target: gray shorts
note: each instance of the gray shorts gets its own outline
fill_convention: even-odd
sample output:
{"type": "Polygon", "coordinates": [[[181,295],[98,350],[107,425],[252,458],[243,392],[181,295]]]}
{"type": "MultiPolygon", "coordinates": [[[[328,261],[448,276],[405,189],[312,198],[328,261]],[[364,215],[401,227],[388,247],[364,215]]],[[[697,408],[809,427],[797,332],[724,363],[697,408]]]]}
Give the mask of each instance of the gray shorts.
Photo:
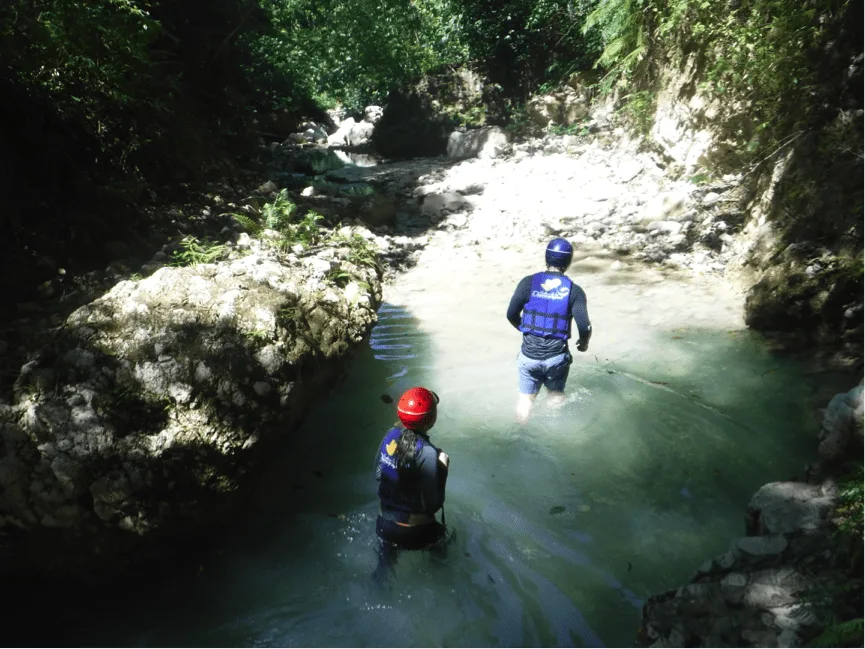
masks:
{"type": "Polygon", "coordinates": [[[536,360],[528,358],[521,351],[518,356],[517,361],[519,381],[519,394],[537,394],[543,384],[549,391],[563,392],[566,384],[572,359],[570,352],[566,352],[545,360],[536,360]]]}

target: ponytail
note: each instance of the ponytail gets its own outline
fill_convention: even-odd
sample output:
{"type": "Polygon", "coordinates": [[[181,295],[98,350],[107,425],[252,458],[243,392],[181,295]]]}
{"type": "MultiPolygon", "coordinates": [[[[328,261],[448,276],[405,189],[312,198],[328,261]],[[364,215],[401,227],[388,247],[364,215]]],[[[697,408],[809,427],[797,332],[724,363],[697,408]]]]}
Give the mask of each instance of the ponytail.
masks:
{"type": "Polygon", "coordinates": [[[395,457],[398,472],[401,479],[410,479],[416,476],[417,468],[418,443],[419,439],[417,434],[413,431],[409,429],[403,429],[398,441],[395,457]]]}

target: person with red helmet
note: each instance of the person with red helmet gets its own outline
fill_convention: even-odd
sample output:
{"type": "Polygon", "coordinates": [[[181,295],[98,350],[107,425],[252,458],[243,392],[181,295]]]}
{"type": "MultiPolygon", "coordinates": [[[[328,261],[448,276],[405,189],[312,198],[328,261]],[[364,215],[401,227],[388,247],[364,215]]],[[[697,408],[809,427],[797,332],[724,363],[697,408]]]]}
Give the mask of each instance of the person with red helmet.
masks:
{"type": "Polygon", "coordinates": [[[549,405],[556,408],[564,403],[564,390],[572,360],[568,345],[571,334],[571,322],[576,322],[579,333],[577,351],[587,351],[592,332],[587,310],[586,295],[582,288],[565,275],[573,256],[573,247],[566,239],[556,238],[549,242],[545,252],[546,270],[523,278],[516,288],[507,310],[507,320],[523,334],[521,350],[518,356],[519,393],[516,416],[518,422],[523,424],[527,421],[534,401],[542,384],[549,392],[549,405]]]}
{"type": "Polygon", "coordinates": [[[434,516],[443,507],[449,466],[449,456],[430,442],[429,432],[436,422],[439,398],[434,392],[422,387],[412,387],[400,397],[397,407],[399,422],[386,433],[379,447],[376,463],[376,476],[382,513],[377,517],[376,532],[382,540],[401,547],[415,549],[427,546],[442,538],[445,532],[443,513],[441,524],[434,516]]]}

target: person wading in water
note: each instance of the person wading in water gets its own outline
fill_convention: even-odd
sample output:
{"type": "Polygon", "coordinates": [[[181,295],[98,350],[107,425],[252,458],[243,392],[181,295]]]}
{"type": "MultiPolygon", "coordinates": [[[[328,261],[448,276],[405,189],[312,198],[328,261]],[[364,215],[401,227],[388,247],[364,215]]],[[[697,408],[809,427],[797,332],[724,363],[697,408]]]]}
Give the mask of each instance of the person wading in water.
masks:
{"type": "Polygon", "coordinates": [[[524,335],[518,359],[519,391],[516,413],[517,420],[521,425],[527,422],[534,401],[543,384],[549,392],[549,406],[558,407],[564,403],[564,390],[572,359],[567,343],[571,335],[571,320],[575,321],[579,330],[578,351],[587,352],[592,330],[588,315],[585,291],[564,275],[573,258],[573,248],[567,240],[557,237],[548,244],[545,254],[547,270],[522,278],[512,297],[507,310],[507,320],[524,335]]]}
{"type": "Polygon", "coordinates": [[[386,433],[378,449],[375,472],[382,511],[376,520],[376,533],[380,540],[378,565],[373,576],[379,582],[383,581],[386,569],[394,566],[398,549],[421,549],[431,546],[444,538],[446,531],[443,506],[449,467],[449,456],[430,442],[429,433],[436,421],[439,398],[434,392],[422,387],[413,387],[403,394],[397,405],[397,413],[400,421],[386,433]],[[441,523],[436,520],[435,513],[442,510],[441,523]]]}

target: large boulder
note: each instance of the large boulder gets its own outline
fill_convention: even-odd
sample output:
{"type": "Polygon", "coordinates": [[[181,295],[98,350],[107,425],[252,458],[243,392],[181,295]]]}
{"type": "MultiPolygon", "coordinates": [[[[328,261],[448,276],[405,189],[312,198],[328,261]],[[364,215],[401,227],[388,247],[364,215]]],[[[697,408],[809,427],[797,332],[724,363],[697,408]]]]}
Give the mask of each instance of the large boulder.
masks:
{"type": "Polygon", "coordinates": [[[509,141],[508,136],[502,128],[493,126],[463,131],[455,131],[450,134],[447,145],[447,156],[454,158],[469,158],[473,157],[484,158],[496,158],[502,154],[509,141]]]}
{"type": "Polygon", "coordinates": [[[852,457],[861,457],[863,437],[863,384],[861,380],[859,384],[848,392],[835,395],[829,404],[825,411],[819,435],[820,443],[818,449],[821,456],[828,460],[843,460],[852,457]]]}
{"type": "Polygon", "coordinates": [[[748,246],[743,256],[743,265],[754,270],[754,283],[745,302],[748,325],[764,331],[783,332],[793,345],[817,345],[835,350],[849,358],[861,361],[863,349],[863,268],[861,234],[863,194],[861,153],[851,149],[829,153],[834,141],[862,142],[862,119],[841,112],[837,120],[800,140],[790,153],[777,162],[756,201],[745,233],[748,246]]]}
{"type": "Polygon", "coordinates": [[[349,117],[342,121],[336,132],[329,136],[327,142],[333,146],[349,145],[354,147],[363,145],[370,141],[374,129],[374,125],[379,121],[383,113],[383,109],[379,106],[371,105],[364,108],[363,119],[358,123],[353,117],[349,117]]]}
{"type": "Polygon", "coordinates": [[[446,153],[447,137],[450,124],[438,115],[429,98],[420,93],[409,91],[401,93],[395,90],[389,97],[383,116],[375,126],[371,141],[376,150],[383,155],[392,158],[408,158],[420,156],[437,156],[446,153]]]}
{"type": "Polygon", "coordinates": [[[353,128],[357,123],[353,117],[348,117],[341,121],[337,130],[328,137],[327,141],[329,145],[336,146],[344,145],[348,143],[348,138],[353,128]]]}
{"type": "Polygon", "coordinates": [[[336,129],[336,125],[330,116],[312,101],[302,99],[297,107],[291,110],[281,109],[267,113],[261,113],[256,117],[257,127],[260,135],[276,140],[284,140],[299,132],[303,132],[313,124],[319,125],[326,133],[336,129]]]}
{"type": "Polygon", "coordinates": [[[562,90],[533,97],[526,106],[527,113],[532,120],[539,126],[545,127],[551,125],[575,125],[590,115],[590,105],[586,96],[570,87],[566,87],[562,90]]]}
{"type": "Polygon", "coordinates": [[[14,384],[14,400],[0,409],[0,572],[87,573],[108,557],[136,555],[148,540],[173,536],[223,518],[238,501],[239,488],[262,452],[299,422],[314,395],[335,378],[341,357],[371,328],[380,298],[378,275],[370,268],[353,264],[349,247],[327,247],[315,256],[288,258],[276,249],[243,236],[227,261],[186,267],[163,267],[141,281],[121,281],[104,296],[72,313],[44,348],[31,354],[14,384]],[[343,288],[332,283],[333,271],[340,271],[343,288]]]}
{"type": "Polygon", "coordinates": [[[753,495],[748,507],[747,524],[749,532],[756,535],[793,533],[800,530],[812,533],[826,526],[828,514],[835,502],[835,493],[832,484],[818,485],[796,482],[773,482],[763,486],[753,495]]]}
{"type": "Polygon", "coordinates": [[[450,213],[466,210],[470,210],[473,206],[470,200],[458,193],[449,191],[443,191],[429,194],[424,197],[421,206],[421,211],[424,215],[433,220],[439,220],[450,213]]]}
{"type": "Polygon", "coordinates": [[[467,68],[452,70],[449,66],[426,75],[405,86],[393,90],[388,97],[383,114],[376,124],[372,139],[373,144],[380,153],[388,157],[403,158],[444,155],[447,150],[449,134],[460,124],[469,127],[485,126],[487,110],[492,91],[480,74],[467,68]]]}
{"type": "Polygon", "coordinates": [[[347,137],[347,143],[351,146],[359,146],[368,142],[373,134],[374,127],[373,123],[364,120],[353,125],[347,137]]]}
{"type": "Polygon", "coordinates": [[[365,107],[364,112],[363,121],[365,121],[374,124],[382,117],[383,111],[382,107],[374,105],[369,106],[365,107]]]}

